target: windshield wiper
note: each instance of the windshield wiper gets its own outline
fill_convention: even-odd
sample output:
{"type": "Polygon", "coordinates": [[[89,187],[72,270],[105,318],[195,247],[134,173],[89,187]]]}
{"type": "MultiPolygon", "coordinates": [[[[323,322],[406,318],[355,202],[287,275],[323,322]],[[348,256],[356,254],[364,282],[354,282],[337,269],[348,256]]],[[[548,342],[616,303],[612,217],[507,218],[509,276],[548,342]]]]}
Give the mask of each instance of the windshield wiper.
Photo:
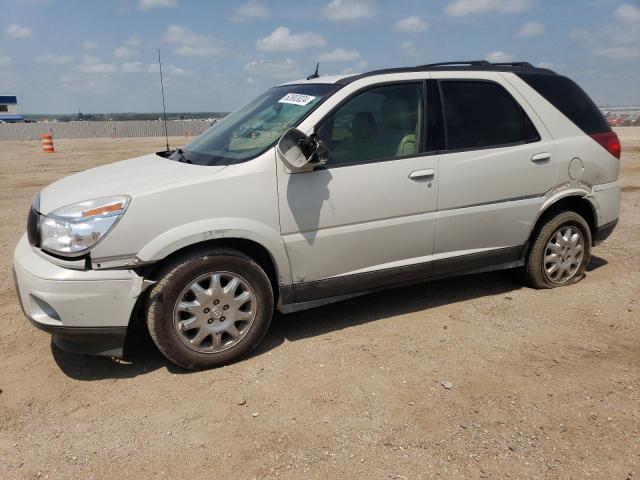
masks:
{"type": "Polygon", "coordinates": [[[191,164],[192,162],[185,154],[185,153],[180,147],[173,152],[173,154],[177,154],[177,161],[181,162],[182,163],[187,163],[191,164]]]}

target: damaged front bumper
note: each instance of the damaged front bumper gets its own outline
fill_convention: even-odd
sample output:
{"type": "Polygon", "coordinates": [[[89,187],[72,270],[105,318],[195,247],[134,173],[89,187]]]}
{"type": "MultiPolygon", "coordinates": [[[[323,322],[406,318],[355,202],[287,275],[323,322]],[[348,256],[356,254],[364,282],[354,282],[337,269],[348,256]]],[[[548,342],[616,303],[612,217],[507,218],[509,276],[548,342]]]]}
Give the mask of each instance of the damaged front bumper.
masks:
{"type": "Polygon", "coordinates": [[[25,234],[19,242],[14,253],[14,278],[19,299],[25,316],[38,328],[51,334],[55,343],[63,349],[76,353],[113,356],[121,356],[128,326],[138,298],[147,285],[144,279],[133,270],[82,270],[67,268],[54,264],[36,252],[29,244],[25,234]]]}

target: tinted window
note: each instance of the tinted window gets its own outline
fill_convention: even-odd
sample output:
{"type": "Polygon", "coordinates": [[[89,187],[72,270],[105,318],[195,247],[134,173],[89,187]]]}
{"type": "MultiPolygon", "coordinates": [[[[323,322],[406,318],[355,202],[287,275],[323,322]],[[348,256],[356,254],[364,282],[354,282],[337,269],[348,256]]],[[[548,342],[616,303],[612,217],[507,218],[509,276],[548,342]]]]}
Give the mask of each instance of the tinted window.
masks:
{"type": "Polygon", "coordinates": [[[423,92],[422,83],[412,83],[377,87],[355,95],[321,124],[318,130],[319,137],[327,146],[329,153],[327,165],[340,165],[366,162],[415,154],[419,152],[422,139],[422,128],[423,92]]]}
{"type": "Polygon", "coordinates": [[[448,145],[448,149],[486,148],[539,140],[539,136],[535,128],[522,109],[508,93],[497,84],[486,82],[462,81],[445,81],[441,83],[448,145]]]}
{"type": "Polygon", "coordinates": [[[582,89],[570,79],[558,75],[527,73],[520,73],[519,76],[584,132],[588,134],[607,132],[611,130],[604,117],[594,103],[582,89]]]}

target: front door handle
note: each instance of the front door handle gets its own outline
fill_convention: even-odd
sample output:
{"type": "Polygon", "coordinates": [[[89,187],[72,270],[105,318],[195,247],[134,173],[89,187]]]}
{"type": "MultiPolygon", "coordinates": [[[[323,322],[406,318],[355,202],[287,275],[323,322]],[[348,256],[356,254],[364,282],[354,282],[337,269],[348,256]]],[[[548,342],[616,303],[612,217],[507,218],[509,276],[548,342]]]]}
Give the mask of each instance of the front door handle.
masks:
{"type": "Polygon", "coordinates": [[[418,170],[414,171],[409,175],[409,179],[412,180],[416,181],[428,179],[432,179],[434,177],[435,173],[434,169],[426,169],[422,170],[418,170]]]}
{"type": "Polygon", "coordinates": [[[539,164],[543,163],[547,163],[550,159],[551,157],[550,153],[546,152],[542,152],[544,153],[539,153],[532,156],[531,158],[531,162],[539,164]]]}

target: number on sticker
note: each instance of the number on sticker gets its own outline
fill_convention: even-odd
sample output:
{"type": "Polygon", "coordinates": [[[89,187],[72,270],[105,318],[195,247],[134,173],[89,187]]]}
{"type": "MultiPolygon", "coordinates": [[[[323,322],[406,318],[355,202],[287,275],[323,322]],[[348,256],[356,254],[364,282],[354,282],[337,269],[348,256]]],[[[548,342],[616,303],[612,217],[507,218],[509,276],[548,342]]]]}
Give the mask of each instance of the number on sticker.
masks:
{"type": "Polygon", "coordinates": [[[282,103],[293,104],[303,106],[308,104],[316,98],[315,96],[304,95],[304,94],[289,93],[282,98],[277,102],[282,103]]]}

